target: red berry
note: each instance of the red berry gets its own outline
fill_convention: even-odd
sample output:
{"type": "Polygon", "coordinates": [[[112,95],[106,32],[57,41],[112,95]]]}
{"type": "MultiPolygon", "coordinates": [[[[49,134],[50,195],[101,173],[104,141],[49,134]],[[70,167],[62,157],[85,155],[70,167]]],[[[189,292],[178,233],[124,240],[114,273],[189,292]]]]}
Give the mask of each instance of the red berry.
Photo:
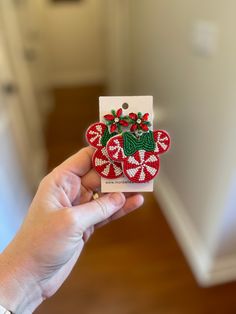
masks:
{"type": "Polygon", "coordinates": [[[133,132],[137,130],[137,124],[133,124],[130,129],[131,132],[133,132]]]}
{"type": "Polygon", "coordinates": [[[142,118],[143,121],[147,121],[149,117],[149,113],[145,113],[142,118]]]}
{"type": "Polygon", "coordinates": [[[128,122],[124,120],[120,120],[119,122],[122,126],[126,127],[130,124],[128,122]]]}
{"type": "Polygon", "coordinates": [[[129,116],[131,119],[136,121],[138,118],[137,114],[133,113],[130,113],[129,116]]]}
{"type": "Polygon", "coordinates": [[[149,129],[147,125],[145,124],[140,124],[141,127],[143,131],[148,131],[149,129]]]}
{"type": "Polygon", "coordinates": [[[122,109],[121,108],[117,110],[116,114],[118,118],[120,118],[122,114],[122,109]]]}
{"type": "Polygon", "coordinates": [[[117,128],[116,124],[112,124],[110,128],[111,133],[115,132],[117,128]]]}
{"type": "Polygon", "coordinates": [[[105,119],[111,121],[113,121],[115,117],[113,115],[109,114],[108,114],[104,116],[105,119]]]}

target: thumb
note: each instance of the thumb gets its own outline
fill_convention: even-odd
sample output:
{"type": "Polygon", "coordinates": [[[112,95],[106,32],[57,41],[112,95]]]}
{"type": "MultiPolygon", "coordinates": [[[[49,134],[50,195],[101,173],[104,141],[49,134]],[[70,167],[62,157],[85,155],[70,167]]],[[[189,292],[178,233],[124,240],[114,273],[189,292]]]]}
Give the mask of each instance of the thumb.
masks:
{"type": "Polygon", "coordinates": [[[111,193],[103,196],[97,199],[81,205],[73,207],[74,214],[76,215],[76,219],[80,228],[84,231],[90,227],[107,219],[124,206],[126,199],[123,193],[111,193]]]}

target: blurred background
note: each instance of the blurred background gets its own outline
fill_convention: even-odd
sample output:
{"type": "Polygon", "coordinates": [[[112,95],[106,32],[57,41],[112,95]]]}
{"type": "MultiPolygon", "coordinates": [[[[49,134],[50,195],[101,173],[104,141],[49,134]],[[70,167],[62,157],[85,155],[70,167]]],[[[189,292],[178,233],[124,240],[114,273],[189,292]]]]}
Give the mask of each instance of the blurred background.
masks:
{"type": "Polygon", "coordinates": [[[168,130],[172,138],[172,151],[162,158],[161,172],[157,180],[154,194],[145,194],[146,204],[137,212],[96,232],[86,247],[78,264],[60,291],[38,309],[36,313],[143,314],[230,314],[236,313],[236,204],[236,150],[235,146],[236,130],[235,124],[236,108],[236,59],[235,20],[236,4],[233,0],[17,0],[0,0],[0,249],[2,250],[12,238],[21,224],[36,188],[42,177],[67,157],[85,145],[84,134],[86,127],[98,119],[98,97],[102,95],[153,95],[157,127],[168,130]]]}

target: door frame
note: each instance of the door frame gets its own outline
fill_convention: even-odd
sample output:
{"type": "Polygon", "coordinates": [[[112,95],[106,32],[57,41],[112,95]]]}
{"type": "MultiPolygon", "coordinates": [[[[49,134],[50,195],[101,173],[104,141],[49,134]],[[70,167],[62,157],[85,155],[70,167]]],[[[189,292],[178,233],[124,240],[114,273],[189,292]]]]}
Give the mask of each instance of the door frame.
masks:
{"type": "Polygon", "coordinates": [[[2,48],[4,61],[3,62],[5,77],[2,77],[2,84],[10,82],[10,84],[14,86],[14,91],[12,95],[6,96],[12,98],[7,101],[9,104],[15,103],[14,107],[10,105],[8,109],[14,119],[13,125],[17,139],[17,144],[19,147],[19,152],[24,164],[25,168],[30,177],[32,186],[36,186],[46,171],[46,163],[47,157],[44,144],[42,125],[40,118],[40,114],[37,108],[37,104],[30,76],[29,70],[24,59],[23,48],[18,24],[13,0],[2,0],[0,3],[0,22],[1,30],[0,34],[2,43],[2,48]]]}

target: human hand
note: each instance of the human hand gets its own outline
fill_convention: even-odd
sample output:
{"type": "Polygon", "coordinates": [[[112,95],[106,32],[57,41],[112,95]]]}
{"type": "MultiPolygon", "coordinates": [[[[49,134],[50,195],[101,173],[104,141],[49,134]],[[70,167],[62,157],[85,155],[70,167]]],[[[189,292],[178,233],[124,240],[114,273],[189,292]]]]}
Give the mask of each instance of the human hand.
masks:
{"type": "Polygon", "coordinates": [[[103,195],[97,200],[92,200],[93,192],[100,188],[100,176],[92,169],[91,158],[94,150],[88,147],[83,149],[56,168],[42,180],[24,223],[17,235],[0,257],[0,304],[16,313],[31,313],[44,299],[53,295],[67,278],[81,253],[85,243],[93,232],[94,229],[122,216],[141,206],[143,202],[143,196],[134,194],[126,195],[122,193],[114,193],[103,195]]]}

